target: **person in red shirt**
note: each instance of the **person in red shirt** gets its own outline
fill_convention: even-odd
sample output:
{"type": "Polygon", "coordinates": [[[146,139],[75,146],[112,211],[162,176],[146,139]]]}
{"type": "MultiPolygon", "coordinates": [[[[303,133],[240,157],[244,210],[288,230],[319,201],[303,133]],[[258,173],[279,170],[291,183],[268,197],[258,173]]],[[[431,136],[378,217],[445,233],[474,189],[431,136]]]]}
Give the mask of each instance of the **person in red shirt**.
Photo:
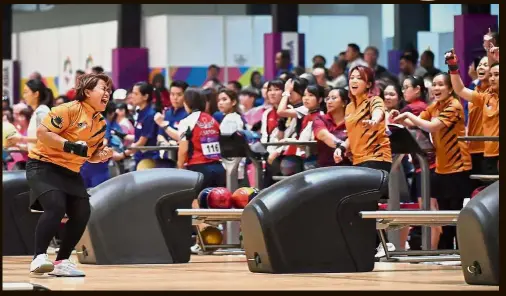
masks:
{"type": "Polygon", "coordinates": [[[199,90],[194,88],[188,88],[184,94],[184,108],[189,115],[179,122],[178,133],[180,136],[178,154],[177,168],[183,168],[202,173],[204,177],[203,187],[223,187],[226,185],[225,176],[225,170],[221,162],[221,154],[219,142],[220,130],[219,123],[210,115],[204,112],[206,106],[206,102],[205,98],[199,90]]]}
{"type": "MultiPolygon", "coordinates": [[[[261,143],[270,142],[277,142],[284,138],[284,132],[280,131],[278,123],[285,124],[285,122],[279,120],[280,118],[277,113],[277,108],[280,103],[284,86],[284,81],[277,79],[268,82],[267,95],[267,99],[271,107],[265,111],[262,116],[261,135],[261,143]]],[[[273,184],[272,176],[276,174],[272,170],[272,164],[279,155],[278,148],[275,146],[269,146],[265,148],[269,154],[266,165],[264,176],[264,185],[267,187],[273,184]]]]}
{"type": "MultiPolygon", "coordinates": [[[[75,99],[76,93],[75,87],[71,89],[66,93],[66,97],[71,101],[75,99]]],[[[79,83],[79,80],[78,80],[81,75],[85,74],[85,72],[81,70],[77,70],[76,73],[75,79],[75,83],[76,87],[79,83]]]]}
{"type": "Polygon", "coordinates": [[[344,120],[346,107],[350,100],[348,96],[348,91],[343,88],[336,88],[331,90],[325,100],[327,111],[326,115],[320,115],[315,118],[313,122],[312,128],[314,136],[317,142],[317,162],[319,167],[323,167],[341,165],[352,165],[348,159],[343,160],[340,164],[336,164],[333,158],[333,153],[340,143],[346,141],[347,137],[347,134],[344,120]]]}
{"type": "Polygon", "coordinates": [[[155,109],[159,112],[161,112],[171,107],[172,106],[170,100],[170,94],[165,85],[165,79],[163,75],[161,74],[157,74],[153,77],[152,84],[154,87],[153,97],[155,98],[155,109]]]}

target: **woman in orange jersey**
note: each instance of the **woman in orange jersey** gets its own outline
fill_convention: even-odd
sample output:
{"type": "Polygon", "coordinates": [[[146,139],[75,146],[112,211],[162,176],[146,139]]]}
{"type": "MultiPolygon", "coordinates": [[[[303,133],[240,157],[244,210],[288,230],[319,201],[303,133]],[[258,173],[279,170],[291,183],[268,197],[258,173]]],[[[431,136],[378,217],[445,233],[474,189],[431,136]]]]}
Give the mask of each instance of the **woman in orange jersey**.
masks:
{"type": "Polygon", "coordinates": [[[112,83],[108,76],[101,74],[88,74],[82,76],[76,90],[76,100],[54,107],[43,120],[37,131],[37,142],[34,148],[30,151],[26,171],[27,180],[30,188],[30,207],[44,211],[38,222],[35,235],[35,255],[30,267],[31,272],[39,274],[50,272],[56,276],[71,277],[84,276],[83,272],[77,269],[76,265],[68,260],[72,251],[84,232],[90,213],[89,197],[82,178],[79,172],[81,167],[86,161],[94,163],[107,161],[113,154],[113,150],[103,145],[106,128],[106,122],[101,113],[105,110],[110,97],[112,83]],[[51,240],[57,232],[61,220],[66,214],[69,219],[65,227],[65,235],[55,262],[49,261],[46,251],[51,240]]]}
{"type": "MultiPolygon", "coordinates": [[[[386,131],[386,111],[383,99],[377,95],[380,93],[374,84],[374,73],[371,68],[363,66],[355,66],[349,73],[349,92],[350,102],[347,106],[345,112],[345,124],[348,136],[347,140],[339,144],[334,153],[334,159],[336,163],[342,163],[347,150],[354,166],[358,166],[381,170],[385,171],[389,173],[391,169],[392,158],[389,138],[386,131]]],[[[377,249],[376,258],[384,257],[384,252],[383,245],[380,243],[377,249]]],[[[392,243],[387,243],[387,247],[389,251],[395,251],[395,247],[392,243]]]]}
{"type": "MultiPolygon", "coordinates": [[[[434,144],[436,156],[436,162],[435,177],[430,179],[435,183],[431,188],[431,195],[437,199],[440,210],[462,210],[464,198],[469,197],[471,192],[469,184],[470,171],[472,166],[467,144],[457,139],[465,134],[464,111],[459,99],[454,95],[449,75],[445,73],[439,73],[434,77],[432,90],[435,102],[417,116],[409,112],[402,113],[394,118],[394,122],[410,127],[416,126],[425,131],[431,133],[434,144]]],[[[443,232],[440,238],[438,249],[453,249],[456,236],[456,226],[443,226],[443,232]]]]}
{"type": "MultiPolygon", "coordinates": [[[[488,71],[488,86],[478,88],[472,91],[464,86],[459,74],[458,64],[458,60],[453,50],[444,55],[450,71],[452,85],[457,95],[471,103],[469,109],[476,108],[475,112],[481,114],[481,123],[478,114],[474,118],[478,133],[480,132],[479,125],[481,125],[481,131],[483,136],[499,136],[499,63],[491,64],[488,71]]],[[[498,175],[499,147],[499,142],[494,142],[488,141],[483,143],[483,157],[481,169],[481,173],[485,174],[494,175],[498,175]]],[[[487,81],[486,76],[482,80],[487,81]]]]}
{"type": "Polygon", "coordinates": [[[386,132],[384,101],[378,96],[378,92],[374,87],[374,72],[370,68],[362,66],[358,66],[351,69],[349,77],[350,102],[347,106],[345,112],[345,123],[348,134],[348,139],[339,145],[334,154],[334,159],[336,163],[340,163],[343,159],[344,154],[348,149],[352,159],[353,165],[383,170],[390,173],[392,160],[390,144],[390,141],[386,132]]]}

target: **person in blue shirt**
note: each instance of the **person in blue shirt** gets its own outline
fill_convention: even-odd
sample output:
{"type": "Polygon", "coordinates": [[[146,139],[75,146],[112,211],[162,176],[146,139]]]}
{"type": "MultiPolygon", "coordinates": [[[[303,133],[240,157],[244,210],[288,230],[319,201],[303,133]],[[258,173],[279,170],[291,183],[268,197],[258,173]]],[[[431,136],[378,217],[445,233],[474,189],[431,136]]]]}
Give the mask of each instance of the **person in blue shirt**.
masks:
{"type": "MultiPolygon", "coordinates": [[[[83,179],[86,188],[93,188],[106,181],[110,178],[109,165],[109,161],[96,163],[85,162],[81,168],[80,173],[83,179]]],[[[105,134],[104,141],[104,145],[111,146],[111,129],[115,128],[114,126],[115,122],[114,120],[116,107],[115,103],[111,101],[107,105],[106,110],[102,114],[103,118],[105,118],[107,124],[105,134]]]]}
{"type": "Polygon", "coordinates": [[[157,142],[158,128],[154,120],[156,112],[151,106],[153,97],[152,98],[153,87],[146,82],[138,82],[133,87],[131,97],[132,104],[138,108],[137,114],[137,118],[134,125],[135,130],[134,139],[134,143],[129,146],[135,149],[128,149],[123,153],[125,157],[133,154],[137,166],[142,159],[152,159],[156,161],[159,157],[158,151],[143,151],[135,148],[141,146],[156,146],[157,142]]]}
{"type": "MultiPolygon", "coordinates": [[[[171,83],[169,92],[171,105],[165,112],[164,117],[161,113],[157,113],[154,118],[158,127],[158,133],[157,140],[159,146],[169,145],[169,141],[170,142],[175,142],[179,141],[179,136],[178,129],[179,123],[182,119],[186,118],[188,114],[184,107],[184,91],[188,88],[188,84],[184,81],[176,80],[171,83]]],[[[176,167],[176,159],[170,156],[175,155],[169,151],[159,150],[160,159],[157,163],[157,167],[176,167]]],[[[170,143],[171,145],[176,143],[170,143]]]]}

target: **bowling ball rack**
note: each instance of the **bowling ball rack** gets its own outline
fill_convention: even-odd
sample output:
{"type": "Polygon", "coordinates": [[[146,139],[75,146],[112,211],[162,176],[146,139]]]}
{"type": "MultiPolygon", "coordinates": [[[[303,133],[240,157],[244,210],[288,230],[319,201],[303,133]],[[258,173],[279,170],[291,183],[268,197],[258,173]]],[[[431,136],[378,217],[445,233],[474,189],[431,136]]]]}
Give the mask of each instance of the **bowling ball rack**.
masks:
{"type": "MultiPolygon", "coordinates": [[[[243,209],[177,209],[176,212],[178,216],[192,216],[192,225],[196,226],[202,223],[206,223],[212,226],[216,226],[227,221],[240,221],[242,215],[243,209]]],[[[228,244],[206,245],[201,235],[200,231],[196,231],[199,238],[200,244],[204,252],[209,251],[213,251],[213,255],[244,254],[241,244],[228,244]],[[224,249],[226,250],[219,250],[224,249]]]]}

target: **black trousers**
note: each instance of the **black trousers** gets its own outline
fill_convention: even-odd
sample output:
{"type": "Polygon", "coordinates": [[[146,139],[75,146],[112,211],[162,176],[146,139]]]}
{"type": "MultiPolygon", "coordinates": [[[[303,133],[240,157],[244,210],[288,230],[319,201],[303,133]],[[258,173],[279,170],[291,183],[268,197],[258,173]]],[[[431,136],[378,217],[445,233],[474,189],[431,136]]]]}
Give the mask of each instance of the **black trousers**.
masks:
{"type": "Polygon", "coordinates": [[[63,238],[60,247],[56,260],[61,260],[69,258],[75,246],[81,238],[83,234],[90,216],[90,204],[88,198],[69,195],[61,191],[53,190],[45,193],[39,196],[38,200],[44,211],[38,222],[35,233],[35,256],[46,253],[51,240],[55,236],[59,229],[62,218],[67,214],[68,220],[64,228],[63,238]]]}
{"type": "MultiPolygon", "coordinates": [[[[356,165],[356,166],[363,167],[380,170],[387,171],[385,172],[390,173],[391,168],[392,164],[390,162],[378,161],[368,161],[361,163],[356,165]]],[[[380,243],[380,238],[378,234],[376,238],[377,245],[381,244],[380,243]]],[[[385,238],[386,242],[389,242],[388,238],[386,235],[385,238]]]]}
{"type": "MultiPolygon", "coordinates": [[[[465,198],[470,198],[472,191],[472,185],[470,181],[470,177],[471,171],[462,171],[464,172],[459,172],[447,174],[440,174],[436,173],[434,178],[435,184],[433,195],[437,198],[439,210],[446,211],[460,211],[463,207],[463,202],[465,198]]],[[[443,226],[442,229],[443,232],[440,237],[438,249],[454,249],[454,240],[456,240],[456,226],[443,226]]]]}

